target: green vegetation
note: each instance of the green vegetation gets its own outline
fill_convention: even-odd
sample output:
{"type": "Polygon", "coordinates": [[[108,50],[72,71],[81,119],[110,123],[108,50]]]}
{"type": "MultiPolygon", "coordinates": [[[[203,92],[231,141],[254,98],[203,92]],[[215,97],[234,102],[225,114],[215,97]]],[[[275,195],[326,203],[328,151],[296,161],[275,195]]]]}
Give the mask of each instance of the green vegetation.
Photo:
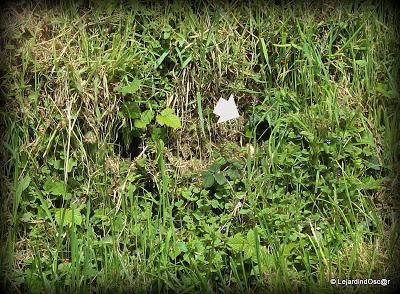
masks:
{"type": "Polygon", "coordinates": [[[398,268],[399,250],[398,194],[400,105],[399,100],[399,34],[395,9],[387,4],[356,4],[307,6],[302,3],[219,4],[192,5],[187,1],[167,5],[89,1],[89,5],[72,1],[68,4],[53,5],[18,3],[2,11],[1,79],[1,196],[1,280],[9,292],[56,293],[104,291],[109,292],[223,292],[227,293],[353,291],[359,293],[384,289],[380,287],[330,285],[330,279],[391,279],[388,289],[399,282],[398,268]],[[212,109],[220,97],[228,98],[233,93],[241,115],[240,119],[217,125],[212,109]]]}

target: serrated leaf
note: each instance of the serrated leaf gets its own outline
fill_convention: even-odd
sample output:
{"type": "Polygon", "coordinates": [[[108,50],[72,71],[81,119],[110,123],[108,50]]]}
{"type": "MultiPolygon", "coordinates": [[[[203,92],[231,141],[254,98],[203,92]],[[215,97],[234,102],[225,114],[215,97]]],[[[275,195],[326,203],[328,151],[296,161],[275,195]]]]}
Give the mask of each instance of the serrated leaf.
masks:
{"type": "Polygon", "coordinates": [[[240,177],[240,176],[239,172],[235,169],[229,169],[228,171],[227,169],[227,173],[226,171],[228,177],[232,180],[239,179],[240,177]]]}
{"type": "Polygon", "coordinates": [[[215,179],[214,181],[214,176],[208,171],[204,171],[202,177],[203,175],[203,183],[206,188],[208,188],[212,186],[213,186],[215,179]]]}
{"type": "Polygon", "coordinates": [[[221,168],[221,164],[217,162],[214,162],[209,168],[210,171],[214,173],[218,172],[221,168]]]}
{"type": "Polygon", "coordinates": [[[217,172],[214,176],[215,179],[219,185],[222,185],[226,183],[227,181],[226,177],[225,176],[222,172],[217,172]]]}
{"type": "Polygon", "coordinates": [[[137,92],[141,85],[141,80],[137,79],[132,80],[129,84],[118,89],[118,91],[122,93],[123,94],[132,94],[136,92],[137,92]]]}
{"type": "Polygon", "coordinates": [[[159,124],[163,126],[164,125],[174,128],[180,128],[181,126],[181,122],[180,118],[176,115],[174,114],[174,110],[170,108],[167,108],[163,110],[160,115],[157,115],[156,119],[159,124]]]}
{"type": "Polygon", "coordinates": [[[236,234],[228,240],[227,244],[235,251],[239,252],[243,250],[247,242],[246,241],[241,234],[242,233],[238,233],[236,234]]]}
{"type": "Polygon", "coordinates": [[[135,120],[134,122],[134,126],[137,128],[141,128],[141,129],[146,127],[151,121],[152,120],[154,115],[152,110],[146,110],[141,114],[140,119],[135,120]]]}
{"type": "Polygon", "coordinates": [[[210,201],[211,206],[215,209],[218,208],[219,208],[220,205],[219,204],[218,200],[214,199],[210,201]]]}
{"type": "Polygon", "coordinates": [[[60,225],[62,221],[63,226],[69,225],[72,224],[72,219],[74,216],[74,223],[78,225],[81,225],[82,221],[82,217],[80,212],[76,209],[74,209],[74,212],[72,209],[57,209],[56,213],[55,214],[55,218],[56,222],[60,225]],[[62,220],[63,214],[62,216],[63,211],[64,210],[64,217],[62,220]]]}
{"type": "Polygon", "coordinates": [[[66,188],[63,181],[55,181],[47,180],[44,185],[43,187],[45,191],[53,195],[64,195],[68,192],[66,192],[66,188]]]}

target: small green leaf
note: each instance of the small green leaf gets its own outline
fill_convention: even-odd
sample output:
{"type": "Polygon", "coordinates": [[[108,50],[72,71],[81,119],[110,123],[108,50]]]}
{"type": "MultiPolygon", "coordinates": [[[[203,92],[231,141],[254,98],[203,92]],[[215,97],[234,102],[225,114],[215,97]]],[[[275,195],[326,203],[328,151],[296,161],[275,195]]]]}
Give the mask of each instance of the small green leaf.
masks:
{"type": "Polygon", "coordinates": [[[240,174],[239,174],[238,170],[234,169],[231,169],[227,170],[227,176],[232,180],[238,179],[240,178],[240,174]]]}
{"type": "Polygon", "coordinates": [[[168,54],[170,52],[166,51],[157,59],[155,66],[155,68],[158,68],[161,64],[168,54]]]}
{"type": "Polygon", "coordinates": [[[367,61],[365,60],[356,60],[355,63],[360,66],[363,67],[367,65],[367,61]]]}
{"type": "Polygon", "coordinates": [[[187,252],[188,250],[185,242],[178,242],[177,246],[178,246],[179,249],[183,252],[187,252]]]}
{"type": "Polygon", "coordinates": [[[138,119],[134,121],[134,125],[136,128],[140,128],[142,129],[146,127],[151,121],[153,119],[154,115],[152,110],[146,110],[141,114],[140,119],[138,119]]]}
{"type": "Polygon", "coordinates": [[[22,216],[20,220],[23,222],[27,222],[31,221],[35,219],[35,216],[30,212],[25,212],[22,216]]]}
{"type": "Polygon", "coordinates": [[[163,126],[164,125],[176,129],[181,127],[181,119],[174,113],[175,111],[171,108],[167,108],[163,110],[160,115],[157,115],[156,119],[159,124],[163,126]]]}
{"type": "Polygon", "coordinates": [[[31,181],[30,175],[29,177],[28,175],[26,176],[20,181],[20,185],[18,185],[19,190],[20,188],[21,193],[28,188],[29,185],[31,181]]]}
{"type": "Polygon", "coordinates": [[[174,114],[174,110],[170,108],[167,108],[163,110],[160,115],[157,115],[156,119],[159,124],[163,126],[164,125],[174,128],[180,128],[181,126],[181,122],[180,118],[176,115],[174,114]]]}
{"type": "Polygon", "coordinates": [[[289,243],[285,245],[284,246],[283,252],[283,256],[287,256],[290,255],[293,249],[296,248],[296,243],[290,242],[292,243],[289,243]]]}
{"type": "Polygon", "coordinates": [[[211,206],[215,209],[220,207],[218,200],[214,199],[209,202],[211,206]]]}

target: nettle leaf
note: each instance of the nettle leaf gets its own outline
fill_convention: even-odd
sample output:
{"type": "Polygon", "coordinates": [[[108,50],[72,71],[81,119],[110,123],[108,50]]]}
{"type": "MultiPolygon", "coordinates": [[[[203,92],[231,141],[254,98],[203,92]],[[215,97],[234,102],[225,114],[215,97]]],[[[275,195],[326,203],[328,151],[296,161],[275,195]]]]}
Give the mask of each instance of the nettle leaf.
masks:
{"type": "Polygon", "coordinates": [[[215,179],[219,185],[222,185],[226,183],[227,181],[226,177],[225,176],[222,172],[217,172],[214,176],[215,179]]]}
{"type": "Polygon", "coordinates": [[[157,115],[156,119],[159,124],[163,126],[164,125],[174,128],[180,128],[181,126],[181,122],[180,118],[176,115],[173,113],[175,112],[174,109],[168,108],[167,108],[163,110],[160,115],[157,115]]]}
{"type": "Polygon", "coordinates": [[[240,174],[238,170],[234,169],[228,169],[227,172],[226,171],[228,177],[232,180],[238,179],[240,178],[240,174]]]}
{"type": "Polygon", "coordinates": [[[141,80],[137,79],[135,79],[128,84],[128,85],[118,88],[117,87],[117,91],[121,92],[123,94],[132,94],[138,91],[141,85],[141,80]]]}
{"type": "Polygon", "coordinates": [[[203,183],[206,188],[211,188],[209,187],[213,186],[215,179],[214,181],[214,177],[212,173],[208,171],[204,171],[202,175],[203,177],[203,183]]]}
{"type": "Polygon", "coordinates": [[[154,114],[152,110],[146,110],[141,114],[140,119],[136,119],[134,122],[134,126],[137,128],[141,128],[142,129],[144,128],[150,123],[154,116],[154,114]]]}
{"type": "Polygon", "coordinates": [[[63,181],[57,181],[47,180],[44,185],[43,187],[45,191],[53,195],[59,196],[60,195],[66,195],[67,193],[65,185],[63,181]]]}
{"type": "Polygon", "coordinates": [[[218,200],[214,199],[210,201],[209,204],[215,209],[220,207],[218,200]]]}
{"type": "Polygon", "coordinates": [[[79,210],[77,209],[71,210],[73,209],[65,209],[59,208],[55,213],[55,218],[56,222],[60,225],[62,221],[62,225],[64,226],[72,224],[72,218],[74,218],[74,223],[78,225],[81,225],[82,221],[82,216],[79,210]],[[64,217],[62,220],[63,214],[63,209],[64,211],[64,217]]]}
{"type": "Polygon", "coordinates": [[[227,243],[234,251],[239,252],[243,251],[244,248],[247,243],[247,242],[243,237],[241,233],[238,233],[229,239],[227,243]]]}

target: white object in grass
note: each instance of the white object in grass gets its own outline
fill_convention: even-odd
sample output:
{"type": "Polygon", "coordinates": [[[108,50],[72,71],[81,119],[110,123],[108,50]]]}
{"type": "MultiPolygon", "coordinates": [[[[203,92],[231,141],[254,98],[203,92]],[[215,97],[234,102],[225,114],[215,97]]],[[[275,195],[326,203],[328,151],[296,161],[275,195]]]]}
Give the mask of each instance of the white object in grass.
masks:
{"type": "Polygon", "coordinates": [[[231,94],[228,100],[223,99],[225,98],[220,98],[215,107],[213,113],[219,116],[218,124],[229,120],[238,118],[240,116],[232,94],[231,94]]]}

